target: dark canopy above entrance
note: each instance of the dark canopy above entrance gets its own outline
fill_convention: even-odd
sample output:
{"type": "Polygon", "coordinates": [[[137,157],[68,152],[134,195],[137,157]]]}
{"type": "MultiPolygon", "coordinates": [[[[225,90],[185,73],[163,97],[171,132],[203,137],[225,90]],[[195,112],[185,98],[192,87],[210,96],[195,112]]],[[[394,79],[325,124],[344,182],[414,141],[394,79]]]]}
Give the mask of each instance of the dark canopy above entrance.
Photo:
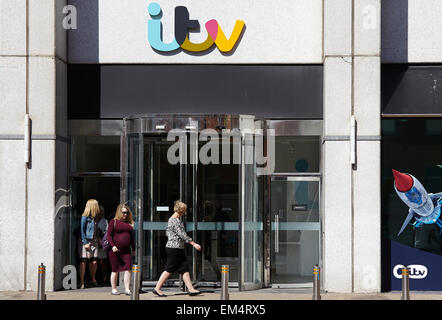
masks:
{"type": "Polygon", "coordinates": [[[132,114],[159,113],[252,114],[267,118],[322,119],[323,81],[323,65],[318,65],[68,65],[68,106],[70,119],[112,119],[123,118],[132,114]]]}

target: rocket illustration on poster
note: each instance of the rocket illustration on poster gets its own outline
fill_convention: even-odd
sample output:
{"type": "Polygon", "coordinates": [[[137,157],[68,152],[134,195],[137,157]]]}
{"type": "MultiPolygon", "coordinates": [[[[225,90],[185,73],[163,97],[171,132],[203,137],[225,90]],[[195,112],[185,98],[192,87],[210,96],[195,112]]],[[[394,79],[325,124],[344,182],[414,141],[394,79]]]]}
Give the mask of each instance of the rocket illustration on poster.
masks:
{"type": "Polygon", "coordinates": [[[401,276],[398,270],[404,265],[410,267],[410,290],[441,290],[441,278],[438,271],[442,265],[442,256],[424,248],[419,244],[429,237],[438,242],[442,249],[442,220],[441,216],[442,192],[436,193],[428,193],[419,180],[409,173],[403,173],[396,170],[392,169],[394,180],[394,188],[398,196],[409,208],[408,213],[401,227],[398,231],[396,239],[400,241],[400,236],[406,228],[413,228],[414,234],[414,246],[407,246],[396,241],[391,241],[391,270],[393,275],[391,285],[391,290],[400,290],[401,286],[401,276]]]}
{"type": "Polygon", "coordinates": [[[399,236],[414,217],[415,222],[413,224],[414,227],[418,228],[423,224],[436,224],[442,229],[442,219],[440,221],[442,197],[442,192],[434,194],[428,193],[420,182],[420,181],[410,174],[405,174],[393,169],[394,181],[394,187],[396,192],[399,197],[409,208],[408,214],[397,236],[399,236]]]}

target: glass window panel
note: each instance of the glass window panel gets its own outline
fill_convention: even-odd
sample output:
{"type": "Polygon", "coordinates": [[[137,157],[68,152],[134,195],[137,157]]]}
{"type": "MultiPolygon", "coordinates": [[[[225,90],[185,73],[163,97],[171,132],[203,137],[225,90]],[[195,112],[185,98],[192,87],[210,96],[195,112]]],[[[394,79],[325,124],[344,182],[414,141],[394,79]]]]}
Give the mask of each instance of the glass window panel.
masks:
{"type": "Polygon", "coordinates": [[[319,172],[320,154],[320,136],[275,136],[275,172],[293,173],[296,172],[302,173],[303,172],[319,172]]]}
{"type": "Polygon", "coordinates": [[[71,155],[71,172],[120,172],[120,136],[72,136],[71,155]]]}

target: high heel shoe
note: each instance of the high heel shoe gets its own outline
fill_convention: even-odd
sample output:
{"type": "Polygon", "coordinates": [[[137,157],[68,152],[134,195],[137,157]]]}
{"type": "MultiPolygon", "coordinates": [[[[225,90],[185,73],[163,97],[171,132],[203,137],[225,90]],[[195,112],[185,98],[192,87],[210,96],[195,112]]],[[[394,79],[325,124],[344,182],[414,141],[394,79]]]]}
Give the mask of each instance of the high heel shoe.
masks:
{"type": "Polygon", "coordinates": [[[160,297],[167,297],[167,295],[158,293],[154,288],[152,291],[152,293],[160,297]]]}
{"type": "Polygon", "coordinates": [[[199,291],[195,292],[189,292],[189,296],[195,296],[201,294],[201,292],[199,291]]]}

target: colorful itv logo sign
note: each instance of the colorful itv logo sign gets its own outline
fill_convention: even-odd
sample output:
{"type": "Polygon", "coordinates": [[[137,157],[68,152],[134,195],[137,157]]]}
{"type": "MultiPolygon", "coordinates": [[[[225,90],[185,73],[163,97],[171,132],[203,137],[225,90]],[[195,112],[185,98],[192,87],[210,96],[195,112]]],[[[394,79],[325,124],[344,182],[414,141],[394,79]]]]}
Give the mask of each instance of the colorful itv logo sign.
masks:
{"type": "Polygon", "coordinates": [[[190,20],[187,8],[183,6],[179,6],[175,8],[175,39],[169,43],[163,43],[162,24],[161,20],[162,14],[161,6],[158,3],[154,2],[148,6],[148,11],[152,19],[148,21],[148,40],[152,48],[160,52],[170,52],[181,48],[187,51],[194,52],[201,52],[209,49],[214,43],[221,52],[228,52],[232,50],[240,37],[245,25],[244,21],[237,20],[232,33],[229,38],[227,38],[216,19],[212,19],[205,24],[208,34],[207,39],[201,43],[192,43],[188,36],[189,30],[199,29],[200,25],[198,20],[190,20]]]}

